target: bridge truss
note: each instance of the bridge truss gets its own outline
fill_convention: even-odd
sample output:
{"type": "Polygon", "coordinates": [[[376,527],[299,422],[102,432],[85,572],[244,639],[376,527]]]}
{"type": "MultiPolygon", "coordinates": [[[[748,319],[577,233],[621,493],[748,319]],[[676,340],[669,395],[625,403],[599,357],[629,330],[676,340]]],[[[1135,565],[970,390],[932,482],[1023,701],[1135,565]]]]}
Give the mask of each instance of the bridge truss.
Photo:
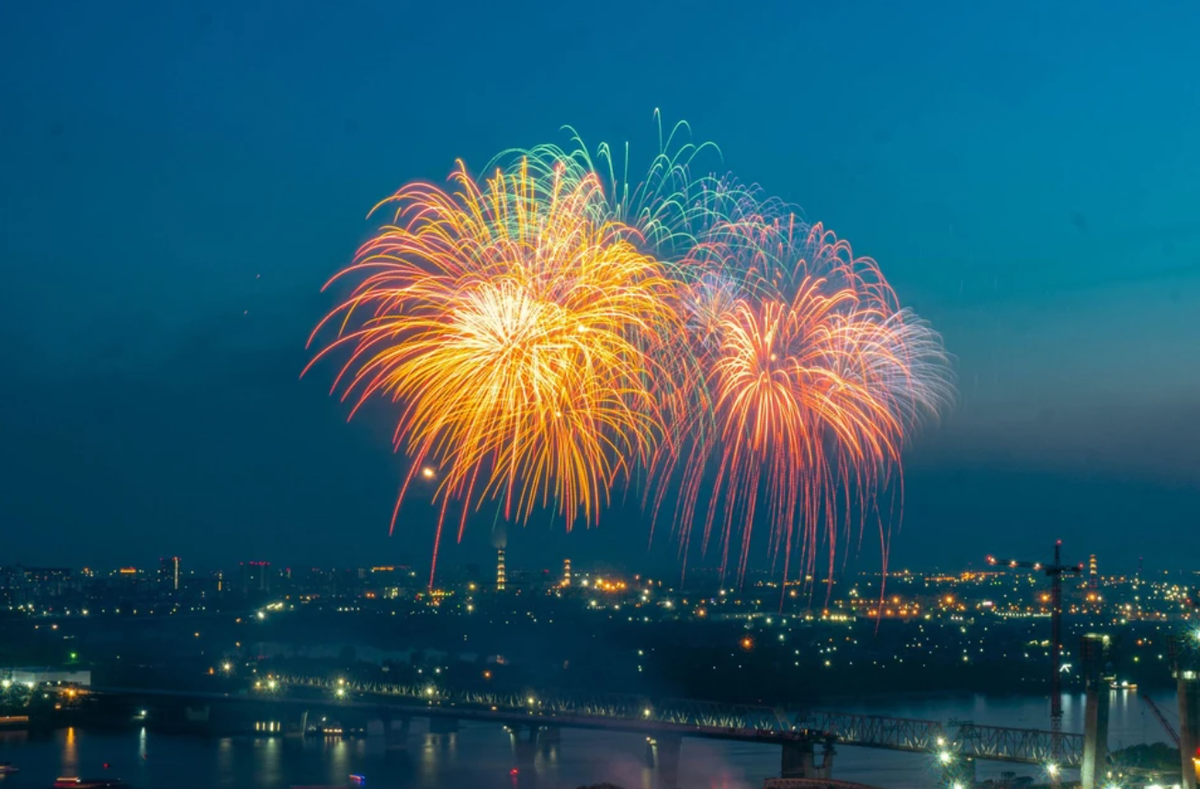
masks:
{"type": "MultiPolygon", "coordinates": [[[[432,683],[408,685],[300,676],[281,676],[274,678],[282,685],[326,690],[336,694],[338,689],[360,696],[387,697],[434,706],[460,706],[547,717],[598,718],[691,727],[708,731],[727,731],[730,736],[770,740],[821,739],[846,745],[1041,765],[1049,764],[1055,755],[1051,731],[975,725],[969,721],[935,721],[862,714],[814,711],[791,711],[780,708],[671,699],[654,701],[642,696],[554,691],[501,692],[447,689],[432,683]]],[[[1083,735],[1062,733],[1057,766],[1077,767],[1082,763],[1083,735]]]]}

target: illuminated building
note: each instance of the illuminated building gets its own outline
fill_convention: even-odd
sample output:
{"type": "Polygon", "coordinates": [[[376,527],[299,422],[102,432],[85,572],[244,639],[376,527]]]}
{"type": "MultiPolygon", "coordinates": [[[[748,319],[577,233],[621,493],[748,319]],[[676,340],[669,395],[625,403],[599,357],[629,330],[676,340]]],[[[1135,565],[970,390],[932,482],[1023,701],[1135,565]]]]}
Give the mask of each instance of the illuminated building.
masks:
{"type": "Polygon", "coordinates": [[[565,587],[571,585],[571,567],[570,558],[565,558],[564,562],[562,583],[561,585],[565,587]]]}
{"type": "Polygon", "coordinates": [[[257,561],[241,562],[241,588],[243,594],[258,593],[270,593],[270,580],[269,576],[270,566],[269,562],[257,561]]]}
{"type": "Polygon", "coordinates": [[[179,557],[160,558],[159,575],[159,582],[162,587],[174,591],[178,591],[180,586],[180,561],[179,557]]]}
{"type": "Polygon", "coordinates": [[[497,591],[504,591],[506,587],[505,552],[504,548],[497,548],[497,564],[496,587],[497,591]]]}

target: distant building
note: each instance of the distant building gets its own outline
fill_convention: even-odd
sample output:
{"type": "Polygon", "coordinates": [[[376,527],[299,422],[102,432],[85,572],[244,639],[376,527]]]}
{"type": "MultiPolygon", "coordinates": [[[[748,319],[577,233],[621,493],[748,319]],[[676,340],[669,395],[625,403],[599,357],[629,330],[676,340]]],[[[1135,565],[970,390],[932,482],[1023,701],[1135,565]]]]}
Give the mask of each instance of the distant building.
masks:
{"type": "Polygon", "coordinates": [[[24,584],[40,596],[57,597],[63,595],[71,587],[72,571],[68,568],[24,568],[24,584]]]}
{"type": "Polygon", "coordinates": [[[569,558],[565,558],[563,565],[563,575],[561,585],[568,588],[571,584],[571,563],[569,558]]]}
{"type": "Polygon", "coordinates": [[[14,668],[8,674],[6,678],[16,684],[37,685],[45,683],[54,683],[73,684],[83,686],[91,686],[91,670],[65,670],[50,668],[14,668]]]}
{"type": "Polygon", "coordinates": [[[270,563],[262,561],[250,561],[241,563],[241,588],[242,594],[268,594],[271,588],[270,579],[270,563]]]}
{"type": "Polygon", "coordinates": [[[497,591],[504,591],[506,586],[505,552],[504,548],[497,548],[497,566],[496,587],[497,591]]]}
{"type": "Polygon", "coordinates": [[[160,558],[159,574],[158,578],[160,586],[165,589],[173,591],[178,591],[180,587],[180,561],[179,557],[160,558]]]}

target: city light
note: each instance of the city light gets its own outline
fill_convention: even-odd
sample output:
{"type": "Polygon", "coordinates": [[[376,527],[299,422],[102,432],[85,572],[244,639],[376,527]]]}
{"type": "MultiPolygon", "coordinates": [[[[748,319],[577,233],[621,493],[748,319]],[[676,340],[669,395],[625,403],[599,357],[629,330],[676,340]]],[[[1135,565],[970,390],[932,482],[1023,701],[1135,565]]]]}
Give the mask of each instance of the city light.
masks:
{"type": "Polygon", "coordinates": [[[231,672],[233,668],[232,662],[225,661],[222,665],[222,670],[227,673],[231,672]]]}
{"type": "Polygon", "coordinates": [[[943,764],[949,764],[952,760],[952,754],[948,751],[943,750],[938,753],[938,760],[943,764]]]}
{"type": "Polygon", "coordinates": [[[10,688],[13,682],[9,679],[5,679],[0,682],[0,687],[6,690],[10,688]]]}
{"type": "Polygon", "coordinates": [[[1046,766],[1046,772],[1052,777],[1057,776],[1059,769],[1057,764],[1053,763],[1048,763],[1046,766]]]}
{"type": "Polygon", "coordinates": [[[959,782],[955,782],[951,785],[951,789],[964,789],[963,783],[959,782]]]}
{"type": "Polygon", "coordinates": [[[336,689],[335,694],[337,698],[344,698],[346,694],[345,688],[340,687],[336,689]]]}
{"type": "Polygon", "coordinates": [[[278,686],[278,682],[273,678],[268,680],[267,684],[268,690],[276,690],[278,686]]]}

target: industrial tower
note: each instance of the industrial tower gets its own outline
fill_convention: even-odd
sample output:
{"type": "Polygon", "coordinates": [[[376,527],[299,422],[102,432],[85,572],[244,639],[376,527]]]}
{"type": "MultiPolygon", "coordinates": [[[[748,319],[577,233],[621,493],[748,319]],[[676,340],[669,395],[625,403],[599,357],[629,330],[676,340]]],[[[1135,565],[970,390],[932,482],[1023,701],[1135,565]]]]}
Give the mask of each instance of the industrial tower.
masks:
{"type": "Polygon", "coordinates": [[[1052,766],[1050,774],[1053,784],[1058,786],[1060,773],[1062,720],[1061,676],[1063,649],[1061,628],[1062,608],[1062,598],[1061,579],[1064,574],[1080,574],[1083,570],[1083,564],[1068,566],[1061,563],[1061,540],[1057,540],[1054,547],[1054,557],[1052,565],[1014,560],[999,560],[991,556],[987,557],[988,564],[1004,564],[1012,568],[1024,568],[1044,572],[1051,581],[1051,619],[1052,631],[1051,644],[1052,666],[1051,689],[1051,738],[1052,766]]]}

